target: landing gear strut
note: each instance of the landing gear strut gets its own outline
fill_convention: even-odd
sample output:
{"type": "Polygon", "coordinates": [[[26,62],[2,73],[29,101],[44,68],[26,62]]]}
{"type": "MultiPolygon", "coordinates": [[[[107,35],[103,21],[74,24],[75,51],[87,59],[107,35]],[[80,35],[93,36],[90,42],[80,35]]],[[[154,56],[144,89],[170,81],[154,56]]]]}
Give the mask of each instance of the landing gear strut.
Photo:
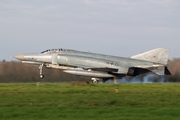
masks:
{"type": "Polygon", "coordinates": [[[43,68],[44,64],[42,64],[39,66],[40,74],[40,78],[43,79],[44,77],[43,72],[43,68]]]}

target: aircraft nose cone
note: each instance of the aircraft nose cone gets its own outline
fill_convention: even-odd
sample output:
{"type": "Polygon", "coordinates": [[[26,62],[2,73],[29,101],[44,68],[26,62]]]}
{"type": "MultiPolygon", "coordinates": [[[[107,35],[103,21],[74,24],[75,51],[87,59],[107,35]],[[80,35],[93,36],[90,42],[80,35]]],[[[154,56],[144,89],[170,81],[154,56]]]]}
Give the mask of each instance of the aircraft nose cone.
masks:
{"type": "Polygon", "coordinates": [[[24,56],[25,55],[22,54],[14,56],[14,58],[18,59],[19,60],[24,60],[24,56]]]}

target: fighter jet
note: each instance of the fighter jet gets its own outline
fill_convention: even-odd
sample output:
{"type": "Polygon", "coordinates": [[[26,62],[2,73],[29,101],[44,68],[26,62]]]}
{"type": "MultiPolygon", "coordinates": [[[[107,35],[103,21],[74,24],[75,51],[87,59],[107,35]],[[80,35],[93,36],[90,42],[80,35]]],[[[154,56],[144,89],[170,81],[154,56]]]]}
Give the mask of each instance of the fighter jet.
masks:
{"type": "Polygon", "coordinates": [[[15,56],[15,58],[22,61],[22,63],[35,64],[39,65],[40,75],[40,79],[44,78],[43,71],[43,67],[61,69],[66,73],[77,75],[86,76],[91,77],[92,83],[96,84],[100,81],[105,82],[110,79],[117,78],[121,78],[127,76],[135,76],[151,72],[156,74],[159,75],[168,75],[172,74],[168,71],[167,65],[169,53],[169,49],[162,48],[158,48],[139,54],[138,54],[128,58],[113,56],[107,55],[88,52],[83,52],[75,50],[67,49],[51,49],[44,51],[40,53],[30,54],[22,54],[15,56]]]}

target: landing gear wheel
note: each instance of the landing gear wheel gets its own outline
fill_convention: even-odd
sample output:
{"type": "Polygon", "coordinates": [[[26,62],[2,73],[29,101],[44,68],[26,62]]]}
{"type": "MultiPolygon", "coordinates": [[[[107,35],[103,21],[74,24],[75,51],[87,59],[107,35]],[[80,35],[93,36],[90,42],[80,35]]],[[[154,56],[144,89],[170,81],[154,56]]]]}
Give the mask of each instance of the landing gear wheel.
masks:
{"type": "Polygon", "coordinates": [[[43,79],[44,77],[44,75],[42,74],[40,74],[40,78],[43,79]]]}
{"type": "Polygon", "coordinates": [[[96,80],[92,80],[93,85],[94,84],[96,84],[100,81],[96,80]]]}
{"type": "Polygon", "coordinates": [[[93,84],[97,84],[99,82],[99,78],[91,78],[93,84]]]}

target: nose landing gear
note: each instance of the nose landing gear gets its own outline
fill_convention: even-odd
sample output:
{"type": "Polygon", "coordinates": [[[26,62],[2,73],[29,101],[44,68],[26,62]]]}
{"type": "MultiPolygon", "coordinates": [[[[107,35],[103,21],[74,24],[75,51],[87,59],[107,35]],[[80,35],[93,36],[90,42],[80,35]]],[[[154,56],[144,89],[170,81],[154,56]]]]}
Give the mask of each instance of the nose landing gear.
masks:
{"type": "Polygon", "coordinates": [[[40,78],[43,79],[44,78],[43,71],[44,64],[42,64],[39,66],[40,74],[40,78]]]}

